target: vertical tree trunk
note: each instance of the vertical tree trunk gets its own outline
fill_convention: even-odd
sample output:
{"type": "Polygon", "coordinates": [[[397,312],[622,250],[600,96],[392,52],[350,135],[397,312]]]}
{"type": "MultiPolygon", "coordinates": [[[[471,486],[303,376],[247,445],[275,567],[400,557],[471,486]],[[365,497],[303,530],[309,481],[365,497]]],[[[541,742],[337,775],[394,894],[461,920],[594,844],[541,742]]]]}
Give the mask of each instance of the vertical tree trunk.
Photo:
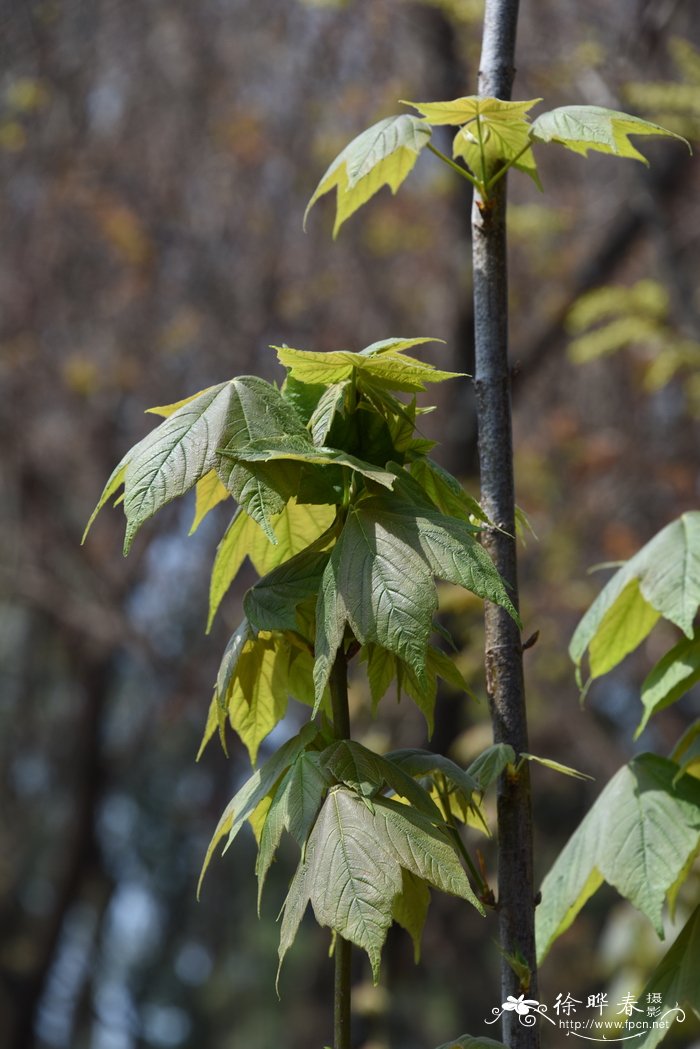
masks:
{"type": "MultiPolygon", "coordinates": [[[[514,605],[518,605],[510,384],[508,352],[506,236],[506,178],[495,185],[492,198],[486,203],[475,197],[472,216],[476,363],[475,376],[482,504],[490,517],[503,531],[489,530],[483,541],[508,586],[514,605]]],[[[502,963],[502,1002],[508,995],[536,997],[531,799],[527,764],[516,777],[504,776],[499,784],[498,805],[499,864],[498,901],[500,944],[505,957],[502,963]],[[516,971],[506,957],[526,963],[516,971]]],[[[485,666],[495,741],[510,744],[517,754],[527,750],[527,731],[520,634],[513,620],[499,607],[487,603],[485,613],[485,666]]],[[[479,94],[507,100],[511,98],[518,0],[486,0],[484,32],[479,77],[479,94]]],[[[515,1011],[503,1013],[502,1040],[512,1049],[534,1049],[540,1043],[537,1026],[524,1027],[515,1011]]]]}

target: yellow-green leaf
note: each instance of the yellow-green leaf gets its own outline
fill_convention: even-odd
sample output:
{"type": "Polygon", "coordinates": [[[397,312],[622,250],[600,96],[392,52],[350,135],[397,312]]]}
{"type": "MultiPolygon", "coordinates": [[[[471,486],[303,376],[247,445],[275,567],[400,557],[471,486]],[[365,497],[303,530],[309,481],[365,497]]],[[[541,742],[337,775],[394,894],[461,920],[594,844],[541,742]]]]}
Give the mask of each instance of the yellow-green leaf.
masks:
{"type": "Polygon", "coordinates": [[[327,505],[297,504],[296,499],[291,499],[273,523],[273,530],[278,543],[272,544],[259,526],[244,511],[239,510],[231,522],[218,547],[211,576],[209,614],[207,628],[209,632],[221,601],[237,574],[246,556],[261,576],[304,549],[330,527],[335,515],[335,508],[327,505]]]}
{"type": "Polygon", "coordinates": [[[229,492],[219,478],[215,470],[212,470],[198,482],[195,488],[195,512],[189,535],[194,533],[208,513],[217,505],[229,497],[229,492]]]}
{"type": "Polygon", "coordinates": [[[425,122],[413,116],[403,114],[384,119],[371,127],[354,139],[331,164],[319,183],[310,200],[305,212],[304,224],[311,208],[318,199],[332,189],[337,188],[336,216],[333,233],[335,239],[344,221],[386,184],[395,193],[412,169],[420,153],[431,137],[431,129],[425,122]]]}
{"type": "Polygon", "coordinates": [[[635,159],[647,164],[647,160],[630,142],[629,135],[672,137],[683,142],[690,148],[689,143],[681,136],[660,126],[628,114],[597,106],[563,106],[540,115],[532,125],[531,135],[534,140],[544,142],[557,142],[573,152],[586,156],[589,150],[635,159]]]}

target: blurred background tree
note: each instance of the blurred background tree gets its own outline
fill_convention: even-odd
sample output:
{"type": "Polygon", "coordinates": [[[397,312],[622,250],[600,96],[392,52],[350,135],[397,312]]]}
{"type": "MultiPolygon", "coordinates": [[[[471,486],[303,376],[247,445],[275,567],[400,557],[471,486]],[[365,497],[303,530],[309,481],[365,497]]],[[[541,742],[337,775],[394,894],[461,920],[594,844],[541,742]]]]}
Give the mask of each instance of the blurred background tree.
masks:
{"type": "MultiPolygon", "coordinates": [[[[206,1049],[320,1046],[329,1025],[328,937],[310,924],[282,976],[282,1004],[274,1002],[276,869],[261,922],[256,916],[254,883],[241,850],[213,866],[200,904],[193,894],[201,860],[219,813],[246,771],[247,755],[235,745],[228,761],[213,747],[194,764],[220,652],[239,615],[242,589],[229,595],[211,637],[205,637],[208,564],[229,517],[218,507],[192,540],[181,508],[173,507],[145,529],[127,563],[121,561],[121,515],[103,515],[84,550],[78,545],[85,522],[113,462],[152,425],[142,412],[240,372],[279,378],[270,342],[312,349],[356,348],[391,335],[445,338],[439,365],[470,371],[469,200],[447,170],[423,160],[396,200],[385,191],[332,245],[330,203],[300,232],[304,206],[326,164],[356,132],[395,110],[397,98],[449,98],[474,91],[480,40],[480,0],[349,0],[345,3],[260,0],[94,0],[7,0],[0,14],[0,801],[0,1033],[8,1049],[120,1049],[191,1046],[206,1049]]],[[[587,566],[627,557],[673,516],[698,505],[697,347],[699,334],[700,181],[684,150],[648,144],[652,168],[542,150],[546,203],[526,179],[512,179],[510,213],[518,498],[537,532],[523,551],[523,619],[541,638],[527,656],[534,753],[562,760],[605,781],[629,755],[640,681],[665,646],[661,636],[594,688],[582,713],[566,648],[575,623],[601,584],[587,566]],[[576,301],[609,283],[618,286],[616,320],[646,320],[608,357],[569,348],[569,325],[603,330],[612,317],[576,301]],[[676,354],[658,382],[648,380],[658,355],[676,354]]],[[[700,35],[694,2],[534,0],[521,13],[516,97],[631,107],[698,140],[700,35]]],[[[435,898],[418,970],[406,934],[391,931],[381,990],[373,989],[358,957],[358,1036],[363,1049],[426,1049],[460,1030],[479,1031],[499,997],[493,927],[453,900],[435,898]]],[[[556,947],[542,972],[541,998],[632,984],[660,947],[637,916],[611,894],[600,894],[556,947]]],[[[534,772],[540,877],[599,789],[541,770],[534,772]]],[[[465,381],[425,424],[443,443],[443,461],[477,491],[470,385],[465,381]]],[[[441,698],[434,746],[463,761],[489,741],[486,708],[447,694],[441,698]]],[[[360,679],[352,689],[354,712],[375,746],[422,745],[425,727],[407,704],[369,718],[367,690],[360,679]]],[[[442,610],[463,646],[461,665],[481,692],[480,614],[445,588],[442,610]]],[[[698,691],[656,719],[636,747],[670,748],[698,691]]]]}

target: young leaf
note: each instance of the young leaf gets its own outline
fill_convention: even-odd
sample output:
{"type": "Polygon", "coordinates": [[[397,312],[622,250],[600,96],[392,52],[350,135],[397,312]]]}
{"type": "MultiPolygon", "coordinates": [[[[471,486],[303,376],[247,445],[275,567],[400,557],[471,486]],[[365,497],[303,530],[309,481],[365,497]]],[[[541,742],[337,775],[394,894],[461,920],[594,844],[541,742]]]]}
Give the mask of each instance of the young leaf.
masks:
{"type": "Polygon", "coordinates": [[[274,631],[297,630],[297,606],[308,597],[318,593],[329,554],[306,549],[262,577],[246,594],[244,600],[244,611],[248,620],[257,630],[274,631]]]}
{"type": "Polygon", "coordinates": [[[489,556],[475,538],[475,529],[463,521],[431,510],[398,504],[378,496],[367,500],[362,505],[362,513],[369,520],[376,522],[420,551],[436,577],[460,585],[484,599],[488,600],[506,609],[520,626],[520,620],[508,596],[503,582],[489,556]]]}
{"type": "Polygon", "coordinates": [[[426,383],[437,382],[459,376],[459,374],[439,370],[430,364],[406,355],[404,351],[410,347],[440,340],[425,338],[411,339],[390,339],[374,344],[357,353],[348,351],[319,352],[298,350],[287,347],[275,347],[280,362],[293,378],[311,384],[338,384],[355,377],[360,382],[365,380],[383,389],[410,392],[425,391],[426,383]]]}
{"type": "Polygon", "coordinates": [[[543,99],[539,98],[525,101],[505,101],[491,97],[465,96],[454,100],[445,102],[420,103],[401,100],[403,104],[413,107],[433,126],[444,125],[460,126],[469,123],[476,122],[477,118],[497,136],[503,136],[507,143],[509,135],[524,122],[527,124],[526,115],[531,108],[543,99]]]}
{"type": "Polygon", "coordinates": [[[551,759],[542,758],[522,751],[519,759],[537,763],[551,770],[570,777],[582,780],[591,780],[595,777],[580,772],[573,768],[562,764],[551,759]]]}
{"type": "Polygon", "coordinates": [[[314,445],[318,447],[324,446],[334,420],[336,413],[342,412],[349,386],[349,380],[344,380],[327,387],[321,395],[309,419],[308,425],[314,445]]]}
{"type": "Polygon", "coordinates": [[[420,153],[430,139],[432,133],[429,125],[416,117],[403,114],[381,120],[351,141],[332,163],[320,181],[307,206],[304,217],[304,226],[311,207],[320,197],[337,186],[336,215],[333,233],[334,240],[343,223],[386,184],[394,194],[413,168],[420,153]]]}
{"type": "Polygon", "coordinates": [[[470,798],[472,793],[480,790],[478,781],[454,762],[445,756],[424,750],[412,748],[406,748],[386,754],[386,759],[397,765],[409,776],[418,777],[431,776],[435,773],[442,775],[449,784],[462,791],[466,798],[470,798]]]}
{"type": "Polygon", "coordinates": [[[639,737],[652,715],[674,703],[700,680],[700,637],[684,638],[671,649],[655,666],[643,683],[641,697],[644,708],[644,714],[635,734],[635,739],[639,737]]]}
{"type": "Polygon", "coordinates": [[[227,848],[234,839],[245,822],[278,780],[295,760],[299,754],[309,747],[319,735],[318,727],[308,722],[298,734],[290,739],[263,764],[260,769],[254,771],[244,785],[229,802],[220,819],[208,848],[200,876],[198,888],[198,896],[201,889],[202,882],[215,848],[224,836],[228,835],[227,848]]]}
{"type": "MultiPolygon", "coordinates": [[[[667,1021],[680,1018],[676,1011],[679,1004],[691,1008],[700,1018],[700,973],[698,967],[700,956],[700,905],[691,915],[675,941],[652,975],[638,998],[640,1002],[648,1001],[650,994],[660,994],[662,1003],[661,1015],[669,1011],[677,1014],[668,1016],[667,1021]]],[[[656,1026],[650,1024],[646,1034],[637,1043],[641,1049],[654,1049],[669,1031],[661,1023],[656,1026]]]]}
{"type": "Polygon", "coordinates": [[[289,659],[289,645],[278,635],[266,636],[261,633],[254,640],[246,642],[238,659],[235,672],[226,695],[217,694],[217,701],[227,710],[231,727],[236,731],[249,752],[251,764],[255,763],[260,743],[285,715],[288,701],[287,679],[289,659]]]}
{"type": "Polygon", "coordinates": [[[332,464],[347,467],[385,487],[391,488],[395,478],[386,472],[358,459],[354,456],[336,449],[314,446],[306,433],[303,437],[296,435],[278,439],[274,441],[266,438],[251,443],[240,449],[221,449],[222,458],[229,458],[244,464],[259,463],[270,464],[279,460],[323,465],[332,464]]]}
{"type": "Polygon", "coordinates": [[[426,650],[432,627],[432,619],[437,607],[437,596],[429,568],[419,553],[376,520],[369,518],[358,508],[351,511],[325,571],[317,606],[315,683],[318,702],[328,681],[332,664],[348,622],[360,644],[374,642],[396,654],[413,668],[419,679],[426,679],[426,650]]]}
{"type": "Polygon", "coordinates": [[[390,758],[376,754],[355,741],[343,740],[332,744],[322,755],[324,767],[337,781],[350,787],[364,797],[374,798],[386,786],[405,799],[417,810],[433,820],[440,821],[440,813],[428,794],[401,766],[390,758]]]}
{"type": "Polygon", "coordinates": [[[402,868],[402,891],[394,900],[392,907],[392,918],[408,932],[412,939],[414,947],[414,962],[419,963],[422,931],[425,923],[430,902],[430,891],[426,882],[422,879],[402,868]]]}
{"type": "Polygon", "coordinates": [[[675,888],[677,880],[700,843],[700,783],[686,775],[673,787],[677,765],[650,753],[636,758],[620,770],[607,786],[564,848],[542,884],[542,901],[536,912],[537,939],[540,959],[545,956],[553,941],[568,928],[584,904],[605,880],[646,915],[663,939],[662,910],[665,898],[675,888]]]}
{"type": "Polygon", "coordinates": [[[647,160],[629,141],[629,135],[660,136],[672,137],[684,142],[690,150],[690,144],[679,135],[660,126],[631,115],[597,106],[564,106],[542,114],[533,123],[531,133],[532,140],[544,142],[556,142],[585,157],[590,150],[636,159],[647,165],[647,160]]]}
{"type": "Polygon", "coordinates": [[[514,102],[474,96],[468,96],[448,102],[428,103],[405,103],[414,106],[431,125],[463,125],[454,137],[453,156],[462,158],[482,183],[503,163],[509,163],[530,175],[539,187],[536,164],[530,146],[530,123],[526,113],[542,99],[514,102]]]}
{"type": "Polygon", "coordinates": [[[646,606],[677,625],[689,638],[693,636],[693,622],[700,603],[700,512],[694,511],[684,514],[663,529],[616,572],[580,621],[570,644],[570,655],[579,669],[587,649],[591,657],[591,678],[610,669],[630,650],[629,645],[636,639],[637,645],[653,626],[653,615],[646,606]],[[639,585],[638,592],[631,584],[636,580],[639,585]],[[628,615],[619,614],[626,607],[628,615]]]}
{"type": "Polygon", "coordinates": [[[281,838],[283,830],[287,830],[302,847],[305,843],[315,820],[328,787],[332,784],[332,779],[324,769],[320,753],[304,751],[298,756],[281,781],[274,795],[263,826],[256,865],[256,872],[258,879],[258,912],[266,876],[281,838]]]}
{"type": "Polygon", "coordinates": [[[469,766],[466,771],[469,776],[477,781],[478,789],[483,793],[495,782],[509,764],[515,765],[515,753],[512,747],[507,744],[498,743],[489,747],[478,756],[469,766]]]}
{"type": "Polygon", "coordinates": [[[468,522],[473,518],[488,524],[488,518],[478,502],[466,493],[455,477],[436,463],[426,457],[420,457],[411,463],[410,470],[411,476],[415,478],[438,509],[445,514],[468,522]]]}
{"type": "Polygon", "coordinates": [[[687,774],[700,779],[700,718],[689,726],[676,744],[670,756],[671,760],[680,767],[674,778],[674,786],[683,774],[687,774]]]}
{"type": "Polygon", "coordinates": [[[293,497],[273,522],[273,531],[277,543],[272,543],[257,523],[242,510],[238,510],[218,546],[211,577],[207,633],[211,628],[213,620],[223,597],[229,588],[247,555],[259,575],[263,575],[306,548],[329,528],[335,516],[335,508],[331,506],[300,504],[293,497]]]}
{"type": "Polygon", "coordinates": [[[378,977],[381,949],[391,922],[394,901],[403,889],[402,869],[445,891],[469,900],[482,913],[450,840],[425,817],[406,806],[381,798],[375,798],[371,809],[356,793],[341,787],[328,794],[307,844],[305,864],[300,865],[285,903],[280,949],[280,964],[293,937],[309,900],[318,922],[365,950],[369,956],[375,981],[378,977]]]}
{"type": "Polygon", "coordinates": [[[231,383],[223,383],[202,392],[192,400],[187,401],[134,447],[129,453],[124,478],[124,510],[127,520],[124,548],[125,555],[129,551],[136,533],[140,526],[171,500],[185,493],[216,465],[216,449],[226,428],[231,394],[231,383]]]}
{"type": "Polygon", "coordinates": [[[208,513],[217,505],[229,497],[229,493],[213,469],[198,481],[195,488],[196,501],[194,518],[189,532],[192,536],[208,513]]]}

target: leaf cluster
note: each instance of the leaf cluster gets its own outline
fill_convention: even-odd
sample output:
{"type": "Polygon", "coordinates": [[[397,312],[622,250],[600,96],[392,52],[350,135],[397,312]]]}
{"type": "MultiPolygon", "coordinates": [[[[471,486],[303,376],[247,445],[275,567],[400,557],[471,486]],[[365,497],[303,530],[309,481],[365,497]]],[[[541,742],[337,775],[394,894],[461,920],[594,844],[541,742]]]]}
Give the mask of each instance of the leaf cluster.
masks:
{"type": "Polygon", "coordinates": [[[582,156],[591,151],[648,162],[629,140],[631,135],[672,137],[685,141],[681,136],[658,125],[631,115],[597,106],[564,106],[541,114],[531,123],[528,111],[542,99],[507,101],[491,97],[466,96],[446,102],[405,102],[420,115],[401,114],[383,119],[356,137],[333,161],[315,189],[306,210],[305,221],[311,208],[321,196],[336,188],[336,214],[333,232],[334,238],[346,220],[386,184],[395,193],[414,167],[420,154],[427,148],[460,174],[476,189],[483,204],[487,203],[497,183],[511,167],[526,174],[542,189],[532,147],[534,143],[556,143],[582,156]],[[452,144],[452,159],[441,153],[432,142],[432,128],[445,125],[457,127],[452,144]]]}
{"type": "Polygon", "coordinates": [[[209,625],[247,556],[261,575],[242,600],[244,617],[228,641],[214,687],[201,749],[218,733],[225,748],[228,727],[237,733],[255,763],[261,742],[285,715],[289,696],[309,705],[314,719],[249,778],[222,814],[203,867],[224,836],[231,843],[246,820],[252,824],[259,846],[257,865],[260,892],[284,831],[298,842],[303,854],[283,909],[280,960],[288,948],[309,902],[319,922],[367,951],[376,977],[382,943],[392,919],[407,927],[417,948],[432,886],[459,895],[483,911],[461,863],[468,860],[455,826],[461,821],[487,829],[480,801],[484,791],[515,756],[510,748],[491,748],[469,773],[443,758],[417,750],[381,757],[351,741],[331,742],[329,678],[339,652],[344,663],[358,653],[365,664],[375,707],[394,680],[418,705],[431,729],[438,677],[466,692],[468,684],[436,641],[437,579],[457,584],[517,615],[501,578],[478,538],[487,521],[479,505],[428,455],[433,445],[420,434],[417,393],[454,376],[407,353],[427,339],[388,339],[356,352],[313,353],[282,346],[275,349],[286,374],[281,387],[249,375],[223,382],[175,404],[152,409],[164,421],[125,455],[108,481],[95,512],[119,492],[126,519],[125,553],[142,525],[174,498],[196,490],[193,532],[213,507],[232,498],[237,508],[217,550],[211,578],[209,625]]]}

